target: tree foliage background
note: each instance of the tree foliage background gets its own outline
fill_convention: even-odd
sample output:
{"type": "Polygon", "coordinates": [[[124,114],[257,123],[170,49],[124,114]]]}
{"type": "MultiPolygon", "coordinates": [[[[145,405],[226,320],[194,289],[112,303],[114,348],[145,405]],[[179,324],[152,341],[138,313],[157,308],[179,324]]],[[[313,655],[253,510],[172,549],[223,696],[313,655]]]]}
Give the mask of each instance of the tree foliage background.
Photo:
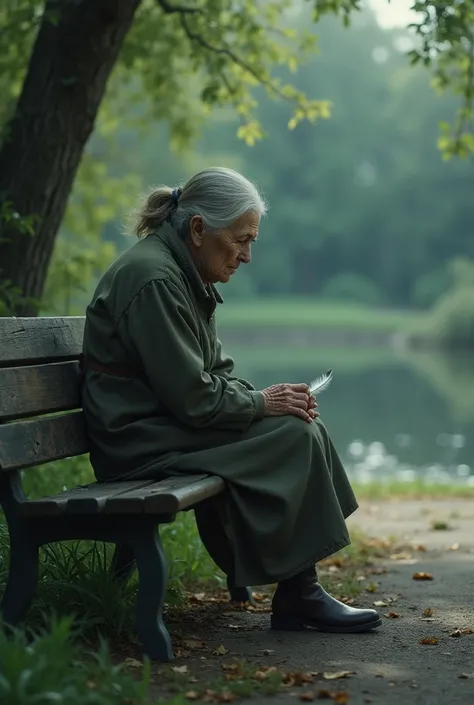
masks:
{"type": "MultiPolygon", "coordinates": [[[[141,0],[110,78],[91,139],[87,143],[54,249],[40,310],[53,313],[82,312],[98,274],[131,240],[123,236],[127,215],[143,189],[158,183],[175,184],[203,166],[217,163],[237,167],[259,182],[272,206],[255,250],[254,261],[226,289],[227,296],[302,295],[399,307],[429,307],[453,283],[451,260],[474,257],[473,223],[472,106],[474,71],[474,2],[414,2],[417,13],[412,30],[380,30],[371,11],[355,0],[334,0],[311,3],[289,0],[266,2],[216,0],[179,5],[157,0],[141,0]]],[[[0,112],[2,149],[9,140],[11,120],[28,71],[28,60],[39,25],[44,21],[44,3],[37,0],[6,0],[0,9],[0,112]]],[[[4,240],[36,238],[39,214],[25,212],[9,199],[8,188],[1,194],[0,233],[4,240]]],[[[1,275],[3,313],[15,310],[15,298],[25,294],[5,269],[1,275]]],[[[50,0],[45,9],[60,11],[60,3],[50,0]]]]}

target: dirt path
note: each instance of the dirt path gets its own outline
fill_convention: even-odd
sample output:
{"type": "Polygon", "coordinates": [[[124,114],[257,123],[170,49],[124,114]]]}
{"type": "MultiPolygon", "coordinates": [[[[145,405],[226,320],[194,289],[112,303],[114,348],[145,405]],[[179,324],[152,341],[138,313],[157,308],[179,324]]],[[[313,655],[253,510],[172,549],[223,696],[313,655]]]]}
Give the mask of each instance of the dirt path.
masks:
{"type": "Polygon", "coordinates": [[[372,576],[378,590],[372,594],[365,591],[357,601],[358,606],[371,606],[376,601],[384,601],[388,605],[379,608],[384,615],[393,612],[400,616],[384,619],[383,627],[378,632],[362,635],[335,635],[312,633],[276,633],[268,630],[268,614],[223,612],[211,635],[205,625],[194,624],[195,638],[206,640],[206,652],[193,651],[177,661],[176,666],[187,665],[185,671],[198,678],[185,687],[192,691],[223,672],[222,665],[230,667],[244,658],[257,669],[274,666],[287,672],[324,674],[350,671],[355,675],[331,680],[313,675],[313,682],[303,686],[291,685],[271,697],[260,693],[255,696],[257,703],[281,705],[299,702],[304,691],[306,701],[326,695],[328,701],[360,705],[368,703],[442,705],[463,705],[474,701],[474,635],[449,636],[457,629],[474,629],[474,505],[472,501],[454,500],[403,501],[364,503],[349,523],[378,538],[398,536],[409,548],[381,562],[387,573],[372,576]],[[416,581],[412,577],[415,572],[431,572],[433,580],[416,581]],[[202,654],[223,646],[226,654],[203,657],[202,654]],[[419,640],[433,638],[438,643],[424,646],[419,640]],[[435,521],[441,528],[444,521],[450,528],[432,529],[435,521]]]}

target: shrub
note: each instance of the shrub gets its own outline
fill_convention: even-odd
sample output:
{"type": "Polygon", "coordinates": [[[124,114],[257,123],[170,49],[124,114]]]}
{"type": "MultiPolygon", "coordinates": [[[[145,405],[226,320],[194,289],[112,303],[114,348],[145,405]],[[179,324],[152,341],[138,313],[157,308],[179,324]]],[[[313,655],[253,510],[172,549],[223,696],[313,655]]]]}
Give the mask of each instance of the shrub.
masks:
{"type": "Polygon", "coordinates": [[[149,701],[147,697],[150,679],[149,663],[145,661],[141,680],[135,679],[122,667],[111,662],[108,649],[103,641],[97,653],[81,654],[72,629],[70,619],[65,619],[53,620],[49,631],[41,631],[27,637],[26,633],[16,630],[7,636],[0,628],[0,702],[10,705],[52,705],[58,703],[65,705],[143,705],[149,701]]]}

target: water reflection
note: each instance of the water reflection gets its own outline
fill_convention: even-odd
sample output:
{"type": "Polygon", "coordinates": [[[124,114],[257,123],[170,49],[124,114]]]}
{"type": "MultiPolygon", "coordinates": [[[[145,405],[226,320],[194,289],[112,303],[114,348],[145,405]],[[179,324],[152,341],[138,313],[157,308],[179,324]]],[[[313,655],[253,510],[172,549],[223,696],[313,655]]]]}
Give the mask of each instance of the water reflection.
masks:
{"type": "Polygon", "coordinates": [[[364,357],[359,351],[356,364],[351,350],[337,351],[337,366],[330,351],[321,351],[310,366],[307,355],[299,362],[292,350],[285,352],[280,349],[262,356],[254,351],[234,351],[238,372],[249,379],[259,388],[281,381],[308,381],[329,367],[335,367],[334,383],[318,398],[321,417],[330,430],[351,477],[361,482],[396,480],[410,482],[416,479],[444,483],[455,481],[467,485],[474,484],[474,360],[464,357],[450,357],[425,353],[400,353],[395,357],[393,351],[364,357]]]}

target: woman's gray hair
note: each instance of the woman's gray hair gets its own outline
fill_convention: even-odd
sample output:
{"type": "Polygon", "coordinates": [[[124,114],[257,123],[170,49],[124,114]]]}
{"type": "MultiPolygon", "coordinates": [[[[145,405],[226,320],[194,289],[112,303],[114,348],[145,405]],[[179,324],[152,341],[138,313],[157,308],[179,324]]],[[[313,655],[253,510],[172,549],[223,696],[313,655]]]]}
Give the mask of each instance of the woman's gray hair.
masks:
{"type": "Polygon", "coordinates": [[[196,215],[201,216],[206,227],[215,232],[227,227],[248,212],[255,212],[261,217],[267,213],[267,204],[257,185],[238,172],[224,167],[214,167],[203,170],[192,177],[180,188],[172,189],[168,185],[153,189],[146,199],[139,211],[135,230],[138,237],[145,237],[168,221],[182,237],[186,236],[190,219],[196,215]]]}

